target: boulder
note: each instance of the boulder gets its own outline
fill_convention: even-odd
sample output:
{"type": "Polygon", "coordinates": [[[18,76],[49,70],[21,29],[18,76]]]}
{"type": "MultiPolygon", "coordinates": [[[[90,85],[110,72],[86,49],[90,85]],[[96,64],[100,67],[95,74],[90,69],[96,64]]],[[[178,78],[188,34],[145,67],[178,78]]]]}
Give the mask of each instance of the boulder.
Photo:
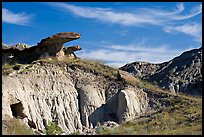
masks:
{"type": "Polygon", "coordinates": [[[131,120],[132,119],[139,115],[140,115],[146,111],[148,103],[147,96],[147,94],[140,89],[135,88],[131,87],[129,87],[122,90],[118,93],[118,102],[117,113],[118,122],[121,123],[125,121],[131,120]]]}

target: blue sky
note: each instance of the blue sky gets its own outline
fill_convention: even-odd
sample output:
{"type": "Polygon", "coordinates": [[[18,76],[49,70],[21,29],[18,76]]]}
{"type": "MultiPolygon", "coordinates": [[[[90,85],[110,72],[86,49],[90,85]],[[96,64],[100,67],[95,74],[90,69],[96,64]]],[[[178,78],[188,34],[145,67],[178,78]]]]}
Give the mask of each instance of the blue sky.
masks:
{"type": "Polygon", "coordinates": [[[69,42],[65,44],[67,46],[80,45],[83,50],[75,52],[77,56],[94,60],[100,60],[109,65],[120,67],[122,65],[136,61],[144,61],[152,63],[159,63],[170,60],[176,56],[180,55],[184,51],[189,50],[194,48],[198,48],[202,46],[202,2],[2,2],[2,42],[9,45],[13,45],[17,43],[26,43],[30,45],[35,45],[42,39],[60,32],[77,32],[82,34],[81,38],[75,41],[69,42]]]}

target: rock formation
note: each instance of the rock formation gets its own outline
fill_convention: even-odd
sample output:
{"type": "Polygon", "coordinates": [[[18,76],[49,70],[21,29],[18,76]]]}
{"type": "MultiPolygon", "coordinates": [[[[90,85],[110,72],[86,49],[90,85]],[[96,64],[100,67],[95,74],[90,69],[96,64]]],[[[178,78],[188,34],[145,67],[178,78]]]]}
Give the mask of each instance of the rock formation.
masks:
{"type": "Polygon", "coordinates": [[[41,40],[36,46],[28,47],[24,45],[25,46],[18,46],[20,45],[13,46],[8,48],[2,45],[2,62],[3,64],[7,63],[9,64],[13,64],[17,63],[24,64],[30,63],[36,60],[50,57],[53,58],[62,59],[65,57],[76,58],[76,56],[74,53],[74,51],[81,50],[80,46],[75,46],[68,48],[64,47],[63,44],[70,41],[80,38],[80,34],[75,32],[62,32],[41,40]]]}
{"type": "Polygon", "coordinates": [[[124,70],[129,72],[136,76],[149,81],[157,84],[161,87],[169,90],[176,93],[183,92],[181,93],[186,93],[194,95],[202,95],[202,72],[201,74],[202,66],[202,48],[198,48],[200,49],[194,49],[183,53],[179,56],[167,62],[166,62],[159,64],[154,64],[143,62],[136,62],[129,64],[127,64],[119,69],[124,70]]]}
{"type": "MultiPolygon", "coordinates": [[[[114,80],[110,76],[106,76],[96,71],[92,71],[80,65],[72,63],[62,63],[56,64],[45,62],[34,62],[33,64],[29,64],[24,67],[23,66],[15,70],[8,75],[2,75],[2,115],[4,120],[7,117],[15,117],[22,118],[26,116],[30,122],[31,128],[39,132],[41,131],[45,132],[45,125],[50,121],[57,123],[62,128],[65,133],[63,134],[69,134],[80,130],[82,134],[84,130],[93,128],[99,123],[103,123],[109,121],[120,123],[129,120],[146,112],[148,104],[147,94],[142,90],[119,79],[115,75],[114,80]]],[[[109,71],[112,69],[108,67],[107,70],[109,71]]]]}
{"type": "MultiPolygon", "coordinates": [[[[79,33],[73,33],[67,32],[65,33],[59,33],[47,38],[41,40],[37,46],[28,47],[20,45],[9,47],[2,44],[2,62],[16,65],[4,65],[2,73],[2,120],[6,121],[9,118],[15,118],[23,122],[39,134],[45,134],[45,127],[50,122],[54,122],[63,130],[64,134],[70,134],[76,132],[80,132],[80,134],[92,134],[96,133],[93,129],[98,127],[102,124],[111,127],[140,116],[149,111],[161,109],[164,106],[169,104],[164,102],[170,94],[162,92],[152,92],[151,89],[142,88],[138,83],[142,82],[127,72],[120,70],[98,63],[80,59],[67,62],[59,60],[66,58],[79,58],[73,53],[82,48],[79,46],[64,47],[63,43],[80,38],[79,33]],[[51,62],[47,59],[43,61],[38,59],[51,58],[53,57],[59,59],[51,62]]],[[[201,93],[200,82],[202,83],[201,69],[202,65],[201,60],[202,50],[198,49],[184,53],[180,56],[168,62],[160,64],[153,64],[141,62],[127,65],[121,69],[129,69],[129,66],[135,68],[130,70],[137,76],[158,82],[159,86],[164,86],[171,89],[173,82],[173,87],[178,84],[179,88],[174,88],[174,90],[181,92],[187,88],[192,88],[194,93],[201,93]],[[184,87],[179,85],[184,83],[184,87]]]]}

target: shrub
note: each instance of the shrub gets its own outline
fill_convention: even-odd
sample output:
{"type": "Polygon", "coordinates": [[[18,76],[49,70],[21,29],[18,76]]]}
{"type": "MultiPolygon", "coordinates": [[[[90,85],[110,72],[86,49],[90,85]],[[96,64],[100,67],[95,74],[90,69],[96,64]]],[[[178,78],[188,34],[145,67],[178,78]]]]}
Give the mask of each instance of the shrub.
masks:
{"type": "Polygon", "coordinates": [[[48,135],[58,135],[64,132],[63,131],[55,122],[49,122],[48,125],[45,126],[47,136],[48,135]]]}

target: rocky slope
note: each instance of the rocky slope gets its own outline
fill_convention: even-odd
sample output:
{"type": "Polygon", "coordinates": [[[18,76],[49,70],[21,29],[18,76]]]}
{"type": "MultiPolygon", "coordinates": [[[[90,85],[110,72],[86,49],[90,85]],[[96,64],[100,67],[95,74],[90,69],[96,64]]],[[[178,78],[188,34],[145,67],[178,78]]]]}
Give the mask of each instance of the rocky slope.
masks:
{"type": "Polygon", "coordinates": [[[180,93],[180,92],[189,94],[194,95],[202,95],[202,72],[201,74],[202,66],[202,48],[198,48],[200,49],[194,49],[183,53],[179,56],[167,62],[166,62],[159,64],[153,64],[145,62],[136,62],[128,64],[127,64],[119,69],[127,71],[129,72],[136,76],[154,83],[165,89],[169,90],[176,93],[180,93]]]}
{"type": "Polygon", "coordinates": [[[21,119],[31,128],[40,133],[45,133],[45,127],[48,123],[50,121],[57,123],[63,130],[65,135],[79,131],[82,135],[88,129],[92,128],[101,123],[108,121],[119,123],[129,120],[146,112],[148,105],[148,101],[147,94],[141,89],[125,81],[118,70],[109,67],[101,64],[77,59],[79,60],[53,61],[47,60],[34,62],[31,64],[22,65],[18,64],[13,66],[3,66],[2,87],[2,112],[3,120],[7,118],[16,118],[21,119]]]}

